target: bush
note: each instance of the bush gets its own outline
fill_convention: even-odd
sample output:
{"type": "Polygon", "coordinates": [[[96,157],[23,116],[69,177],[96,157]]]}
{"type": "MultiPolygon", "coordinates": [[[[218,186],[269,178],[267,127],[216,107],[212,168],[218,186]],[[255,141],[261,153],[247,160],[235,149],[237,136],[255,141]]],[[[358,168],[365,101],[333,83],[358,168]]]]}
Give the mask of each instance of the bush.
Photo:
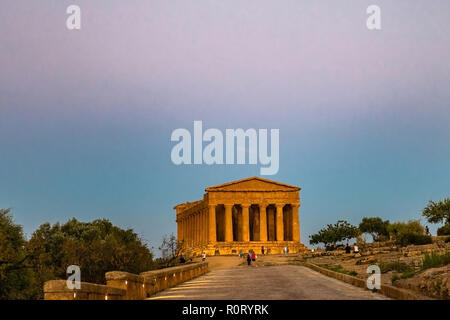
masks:
{"type": "Polygon", "coordinates": [[[332,266],[324,265],[325,268],[336,272],[353,276],[356,276],[357,274],[357,272],[355,271],[350,271],[343,268],[342,265],[332,266]]]}
{"type": "Polygon", "coordinates": [[[406,271],[399,275],[400,274],[394,274],[391,279],[392,283],[393,282],[400,279],[404,279],[412,277],[416,274],[414,270],[408,270],[406,271]]]}
{"type": "Polygon", "coordinates": [[[450,263],[450,252],[444,252],[446,253],[440,254],[435,252],[431,252],[431,254],[427,253],[426,252],[422,261],[422,270],[439,267],[446,265],[450,263]]]}
{"type": "Polygon", "coordinates": [[[380,262],[379,265],[382,274],[390,271],[401,272],[401,273],[413,270],[415,269],[410,265],[404,262],[397,260],[398,261],[384,262],[380,262]]]}
{"type": "Polygon", "coordinates": [[[387,226],[388,231],[391,237],[395,240],[397,240],[399,236],[406,234],[421,234],[419,235],[425,234],[425,230],[423,226],[421,225],[419,220],[411,220],[407,222],[399,222],[393,223],[387,226]]]}
{"type": "Polygon", "coordinates": [[[439,236],[441,236],[450,235],[450,223],[448,223],[443,226],[439,228],[438,227],[437,234],[439,236]]]}
{"type": "Polygon", "coordinates": [[[446,238],[445,238],[444,242],[445,240],[445,243],[449,243],[450,241],[450,236],[446,238]]]}
{"type": "Polygon", "coordinates": [[[428,235],[425,235],[410,233],[406,234],[404,234],[399,236],[396,242],[402,246],[413,245],[420,245],[431,244],[432,242],[432,237],[428,235]]]}

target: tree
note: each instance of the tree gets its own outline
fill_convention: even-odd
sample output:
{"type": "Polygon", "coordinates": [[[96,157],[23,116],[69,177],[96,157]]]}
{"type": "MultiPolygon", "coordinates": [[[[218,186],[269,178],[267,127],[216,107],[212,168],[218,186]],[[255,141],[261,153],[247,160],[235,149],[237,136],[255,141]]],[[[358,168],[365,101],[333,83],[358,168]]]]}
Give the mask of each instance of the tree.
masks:
{"type": "Polygon", "coordinates": [[[379,217],[364,217],[359,225],[359,230],[363,233],[367,233],[371,235],[374,241],[380,241],[380,237],[384,236],[388,238],[388,232],[387,227],[388,229],[389,222],[388,220],[384,221],[379,217]]]}
{"type": "Polygon", "coordinates": [[[426,217],[428,222],[433,223],[442,223],[443,221],[444,225],[450,224],[450,198],[444,198],[446,199],[436,202],[430,200],[427,206],[422,210],[422,215],[426,217]]]}
{"type": "Polygon", "coordinates": [[[22,226],[15,224],[10,213],[10,209],[0,209],[0,299],[29,299],[32,295],[29,289],[32,284],[34,279],[32,271],[29,266],[29,257],[24,248],[26,240],[23,234],[22,226]]]}
{"type": "Polygon", "coordinates": [[[178,263],[177,259],[183,251],[184,246],[182,241],[177,241],[177,239],[172,233],[170,236],[164,235],[161,246],[158,248],[162,254],[162,258],[160,261],[161,265],[165,267],[169,267],[178,263]]]}
{"type": "Polygon", "coordinates": [[[405,246],[411,244],[427,244],[432,242],[432,238],[425,234],[425,228],[421,225],[419,220],[411,220],[407,222],[399,222],[393,223],[388,226],[388,231],[392,239],[401,246],[405,246]]]}
{"type": "Polygon", "coordinates": [[[104,276],[106,272],[115,270],[136,273],[150,270],[154,267],[153,256],[148,247],[132,229],[124,230],[114,225],[106,219],[101,219],[90,222],[80,222],[74,218],[62,225],[57,223],[52,226],[48,223],[41,225],[33,234],[27,245],[27,249],[33,257],[33,265],[36,271],[40,290],[38,295],[42,295],[42,288],[44,281],[67,278],[66,270],[69,265],[78,265],[81,270],[81,279],[86,282],[101,283],[105,282],[104,276]]]}
{"type": "Polygon", "coordinates": [[[359,233],[359,229],[356,227],[348,223],[347,221],[339,220],[334,225],[328,224],[326,228],[321,229],[318,233],[310,236],[310,244],[315,244],[324,243],[326,247],[331,247],[336,248],[337,243],[342,241],[351,239],[357,237],[359,233]]]}

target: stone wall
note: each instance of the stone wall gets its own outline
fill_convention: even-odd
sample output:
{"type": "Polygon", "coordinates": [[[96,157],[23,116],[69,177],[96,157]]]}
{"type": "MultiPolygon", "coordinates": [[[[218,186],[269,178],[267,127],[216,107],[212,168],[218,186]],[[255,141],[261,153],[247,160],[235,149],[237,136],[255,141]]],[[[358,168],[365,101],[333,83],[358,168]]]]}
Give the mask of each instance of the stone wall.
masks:
{"type": "Polygon", "coordinates": [[[208,270],[208,262],[201,262],[145,272],[138,275],[125,272],[117,271],[108,272],[105,274],[107,285],[94,284],[82,282],[81,289],[76,289],[72,290],[67,288],[66,280],[57,280],[47,281],[44,285],[44,300],[139,300],[147,298],[158,292],[206,273],[208,270]]]}
{"type": "Polygon", "coordinates": [[[81,288],[72,290],[67,288],[66,280],[51,280],[44,283],[44,299],[47,300],[122,300],[126,295],[126,290],[119,288],[103,285],[84,282],[81,282],[81,288]]]}

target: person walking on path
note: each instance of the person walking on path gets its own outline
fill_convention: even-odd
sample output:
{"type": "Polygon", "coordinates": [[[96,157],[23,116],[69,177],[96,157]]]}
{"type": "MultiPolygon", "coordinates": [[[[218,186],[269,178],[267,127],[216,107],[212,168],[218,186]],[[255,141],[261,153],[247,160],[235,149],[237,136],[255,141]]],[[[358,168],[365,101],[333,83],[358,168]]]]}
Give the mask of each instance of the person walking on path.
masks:
{"type": "Polygon", "coordinates": [[[249,251],[247,255],[247,261],[249,267],[251,264],[252,259],[251,258],[251,251],[249,251]]]}
{"type": "Polygon", "coordinates": [[[265,249],[263,245],[261,248],[262,255],[266,254],[265,253],[265,249]]]}
{"type": "Polygon", "coordinates": [[[202,261],[205,261],[206,259],[206,254],[204,251],[202,254],[202,261]]]}
{"type": "Polygon", "coordinates": [[[256,255],[254,251],[252,251],[252,253],[251,258],[254,263],[256,260],[256,255]]]}

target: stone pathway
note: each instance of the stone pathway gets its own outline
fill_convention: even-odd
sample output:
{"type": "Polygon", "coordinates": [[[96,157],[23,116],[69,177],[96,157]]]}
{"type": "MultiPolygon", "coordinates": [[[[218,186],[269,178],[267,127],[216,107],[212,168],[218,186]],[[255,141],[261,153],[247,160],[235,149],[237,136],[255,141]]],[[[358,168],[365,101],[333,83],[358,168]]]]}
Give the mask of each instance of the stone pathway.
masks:
{"type": "Polygon", "coordinates": [[[198,299],[211,300],[231,300],[235,299],[250,300],[304,300],[312,299],[325,300],[335,300],[339,299],[348,300],[358,299],[362,300],[375,299],[379,300],[388,298],[380,294],[359,288],[325,276],[306,267],[295,265],[281,265],[277,266],[253,267],[241,266],[224,269],[215,269],[204,275],[197,278],[161,292],[150,298],[150,300],[165,299],[194,300],[198,299]]]}

